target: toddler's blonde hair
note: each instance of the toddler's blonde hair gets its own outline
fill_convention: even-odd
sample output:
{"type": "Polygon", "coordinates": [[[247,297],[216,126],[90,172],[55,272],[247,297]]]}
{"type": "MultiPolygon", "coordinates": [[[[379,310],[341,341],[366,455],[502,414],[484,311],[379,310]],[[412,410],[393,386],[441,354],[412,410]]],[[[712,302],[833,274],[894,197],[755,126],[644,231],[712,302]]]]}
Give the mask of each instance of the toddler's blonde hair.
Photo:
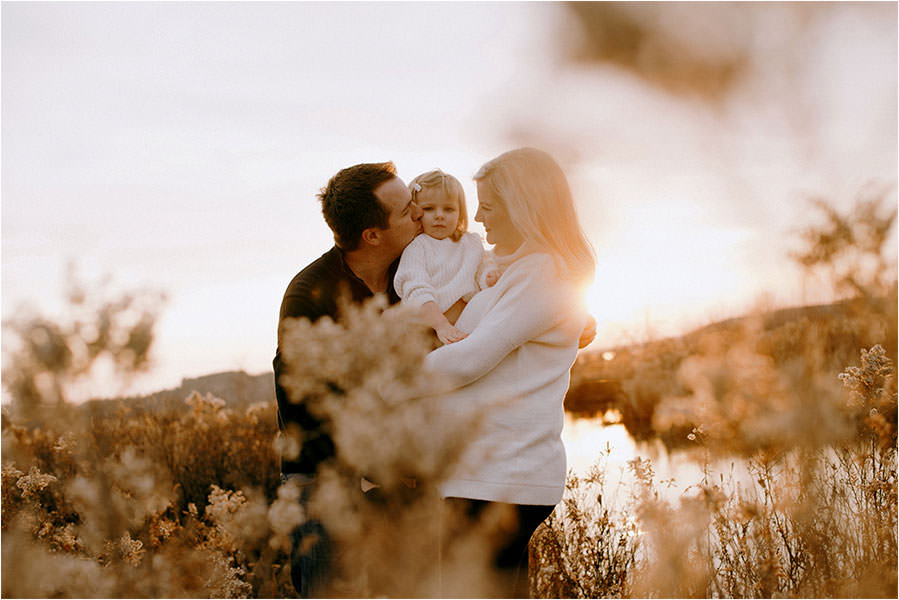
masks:
{"type": "Polygon", "coordinates": [[[458,241],[467,230],[468,224],[468,218],[464,190],[459,180],[439,169],[435,169],[417,176],[409,182],[413,201],[417,202],[417,194],[425,189],[436,190],[457,204],[458,220],[456,228],[449,237],[454,241],[458,241]]]}

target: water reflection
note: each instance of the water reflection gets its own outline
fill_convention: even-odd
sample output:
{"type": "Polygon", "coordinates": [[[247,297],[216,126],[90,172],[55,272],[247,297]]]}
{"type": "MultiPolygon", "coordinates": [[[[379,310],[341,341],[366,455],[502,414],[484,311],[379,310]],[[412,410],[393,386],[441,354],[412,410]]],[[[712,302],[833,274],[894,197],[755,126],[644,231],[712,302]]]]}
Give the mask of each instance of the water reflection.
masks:
{"type": "Polygon", "coordinates": [[[621,423],[605,423],[602,417],[588,418],[576,418],[566,413],[562,438],[567,450],[569,470],[582,475],[601,458],[605,467],[605,483],[603,492],[606,497],[621,502],[625,501],[635,479],[626,464],[635,458],[650,459],[654,467],[656,487],[662,497],[670,501],[675,501],[682,496],[694,492],[693,486],[700,484],[706,476],[710,483],[726,483],[730,481],[748,490],[752,480],[745,463],[738,459],[726,459],[708,460],[704,451],[700,448],[669,452],[659,439],[648,442],[636,442],[621,423]],[[602,458],[607,451],[608,457],[602,458]],[[704,474],[704,464],[707,468],[704,474]]]}

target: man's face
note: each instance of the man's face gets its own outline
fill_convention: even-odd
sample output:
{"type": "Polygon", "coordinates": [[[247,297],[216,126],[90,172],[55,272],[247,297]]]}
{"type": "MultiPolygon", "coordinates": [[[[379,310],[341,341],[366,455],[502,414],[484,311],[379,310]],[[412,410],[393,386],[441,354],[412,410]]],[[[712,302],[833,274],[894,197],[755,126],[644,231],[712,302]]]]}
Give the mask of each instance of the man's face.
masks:
{"type": "Polygon", "coordinates": [[[389,254],[392,259],[400,256],[403,250],[421,230],[420,222],[421,216],[421,211],[416,204],[412,202],[411,192],[400,178],[396,177],[376,187],[374,193],[388,214],[388,223],[387,228],[381,231],[384,242],[379,246],[385,254],[389,254]]]}

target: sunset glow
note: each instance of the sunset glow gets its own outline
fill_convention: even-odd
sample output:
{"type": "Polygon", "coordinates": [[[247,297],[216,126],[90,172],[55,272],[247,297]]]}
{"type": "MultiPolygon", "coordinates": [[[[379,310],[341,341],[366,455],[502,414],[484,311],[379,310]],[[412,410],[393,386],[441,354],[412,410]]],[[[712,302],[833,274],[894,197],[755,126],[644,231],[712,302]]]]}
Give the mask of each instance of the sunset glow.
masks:
{"type": "MultiPolygon", "coordinates": [[[[464,183],[470,215],[478,204],[471,178],[484,161],[516,145],[536,145],[553,153],[567,172],[585,230],[598,253],[598,271],[586,300],[599,325],[594,350],[658,335],[671,335],[707,321],[739,314],[764,294],[783,306],[827,298],[810,293],[787,258],[789,233],[808,218],[807,196],[822,195],[845,208],[868,181],[896,186],[896,30],[881,14],[889,5],[824,9],[810,22],[798,75],[786,86],[776,55],[787,41],[771,26],[752,51],[759,70],[716,107],[674,95],[620,69],[582,67],[567,59],[572,23],[562,4],[463,4],[169,3],[8,3],[3,5],[3,316],[8,319],[25,306],[58,315],[69,260],[89,283],[108,275],[122,289],[145,287],[165,291],[169,301],[158,325],[153,370],[136,386],[145,390],[176,384],[182,377],[235,368],[258,373],[270,369],[278,307],[285,285],[300,268],[327,250],[332,239],[319,214],[314,194],[338,169],[357,162],[394,160],[404,180],[438,166],[464,183]],[[438,31],[421,24],[445,23],[438,31]]],[[[787,10],[771,3],[771,20],[787,10]]]]}

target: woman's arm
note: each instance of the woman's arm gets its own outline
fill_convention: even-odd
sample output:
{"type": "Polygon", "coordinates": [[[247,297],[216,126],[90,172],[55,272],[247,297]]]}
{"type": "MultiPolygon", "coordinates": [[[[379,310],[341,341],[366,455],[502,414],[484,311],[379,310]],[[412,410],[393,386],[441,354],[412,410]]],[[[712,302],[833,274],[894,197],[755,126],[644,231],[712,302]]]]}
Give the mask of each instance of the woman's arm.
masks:
{"type": "Polygon", "coordinates": [[[504,273],[500,298],[465,339],[433,351],[425,358],[424,367],[440,376],[439,393],[469,384],[489,372],[517,347],[537,337],[558,324],[574,310],[571,288],[554,277],[554,269],[551,258],[545,255],[536,260],[521,259],[527,263],[511,268],[504,273]]]}

